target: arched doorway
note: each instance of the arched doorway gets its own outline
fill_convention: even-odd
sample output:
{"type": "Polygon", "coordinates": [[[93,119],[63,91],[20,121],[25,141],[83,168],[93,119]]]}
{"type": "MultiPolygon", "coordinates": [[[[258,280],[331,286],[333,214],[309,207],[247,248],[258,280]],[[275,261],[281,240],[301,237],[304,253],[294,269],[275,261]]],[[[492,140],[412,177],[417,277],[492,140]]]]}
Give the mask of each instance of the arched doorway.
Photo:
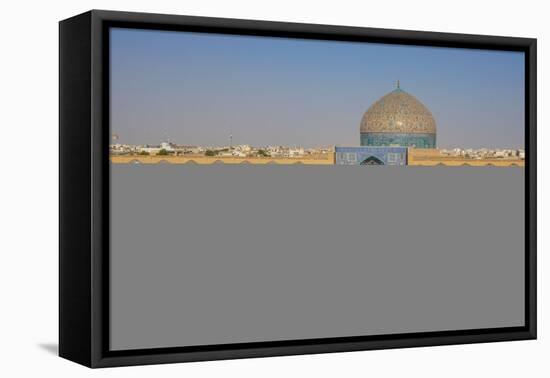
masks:
{"type": "Polygon", "coordinates": [[[362,165],[384,165],[383,161],[382,161],[378,158],[374,156],[370,156],[364,160],[359,164],[362,165]]]}

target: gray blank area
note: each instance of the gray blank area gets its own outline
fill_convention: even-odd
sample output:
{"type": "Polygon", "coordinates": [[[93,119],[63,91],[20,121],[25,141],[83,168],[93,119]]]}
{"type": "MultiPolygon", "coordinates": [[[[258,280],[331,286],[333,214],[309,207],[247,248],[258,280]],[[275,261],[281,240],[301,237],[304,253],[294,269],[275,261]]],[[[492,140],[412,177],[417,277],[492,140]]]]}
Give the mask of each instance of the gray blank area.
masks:
{"type": "Polygon", "coordinates": [[[111,332],[110,345],[112,350],[399,333],[518,326],[524,325],[524,172],[523,168],[469,167],[261,166],[111,165],[111,332]]]}

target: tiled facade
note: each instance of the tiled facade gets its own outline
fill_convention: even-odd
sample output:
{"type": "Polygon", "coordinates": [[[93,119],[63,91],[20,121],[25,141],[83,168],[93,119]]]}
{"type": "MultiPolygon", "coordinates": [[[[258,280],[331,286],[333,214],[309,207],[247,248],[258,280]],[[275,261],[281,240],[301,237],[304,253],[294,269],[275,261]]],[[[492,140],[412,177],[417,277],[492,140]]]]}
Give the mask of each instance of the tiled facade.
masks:
{"type": "Polygon", "coordinates": [[[407,147],[380,147],[364,146],[362,147],[335,147],[335,164],[338,165],[399,165],[397,166],[407,165],[407,147]]]}

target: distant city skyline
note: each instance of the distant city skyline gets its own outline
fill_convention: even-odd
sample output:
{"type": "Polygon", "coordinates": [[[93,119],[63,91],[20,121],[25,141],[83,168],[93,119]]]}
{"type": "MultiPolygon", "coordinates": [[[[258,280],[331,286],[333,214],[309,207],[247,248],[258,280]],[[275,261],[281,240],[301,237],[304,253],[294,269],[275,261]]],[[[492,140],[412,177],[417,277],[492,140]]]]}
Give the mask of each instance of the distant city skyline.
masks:
{"type": "Polygon", "coordinates": [[[437,123],[437,146],[441,148],[452,147],[475,148],[524,148],[524,53],[510,52],[308,40],[191,33],[113,28],[111,32],[111,131],[119,136],[118,142],[130,144],[157,144],[167,140],[186,145],[217,146],[228,145],[231,134],[233,145],[246,144],[254,146],[278,145],[312,147],[333,145],[359,146],[359,124],[364,113],[375,101],[395,88],[396,81],[400,80],[401,88],[417,98],[430,109],[437,123]]]}

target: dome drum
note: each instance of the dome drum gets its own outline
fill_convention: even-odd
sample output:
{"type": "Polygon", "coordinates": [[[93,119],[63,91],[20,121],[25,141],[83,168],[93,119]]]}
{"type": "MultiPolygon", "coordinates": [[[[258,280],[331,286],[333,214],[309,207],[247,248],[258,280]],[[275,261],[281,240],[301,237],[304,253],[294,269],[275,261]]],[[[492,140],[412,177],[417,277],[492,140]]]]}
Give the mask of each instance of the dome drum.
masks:
{"type": "Polygon", "coordinates": [[[418,133],[413,134],[409,133],[361,133],[361,146],[398,146],[422,148],[436,148],[436,134],[418,133]]]}

